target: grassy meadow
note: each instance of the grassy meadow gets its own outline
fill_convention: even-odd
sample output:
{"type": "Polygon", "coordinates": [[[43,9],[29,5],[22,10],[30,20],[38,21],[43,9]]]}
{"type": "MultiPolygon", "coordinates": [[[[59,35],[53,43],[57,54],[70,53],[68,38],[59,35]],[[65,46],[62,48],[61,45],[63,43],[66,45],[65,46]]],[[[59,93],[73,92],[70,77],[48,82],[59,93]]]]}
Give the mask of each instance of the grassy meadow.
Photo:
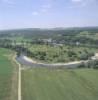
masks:
{"type": "Polygon", "coordinates": [[[22,73],[22,100],[98,100],[98,80],[97,78],[98,74],[98,70],[86,69],[69,70],[67,69],[64,70],[60,69],[52,70],[43,68],[39,69],[36,68],[34,69],[23,70],[22,73]]]}
{"type": "Polygon", "coordinates": [[[17,100],[17,67],[16,67],[14,62],[12,62],[12,51],[4,49],[1,49],[0,47],[0,100],[17,100]]]}

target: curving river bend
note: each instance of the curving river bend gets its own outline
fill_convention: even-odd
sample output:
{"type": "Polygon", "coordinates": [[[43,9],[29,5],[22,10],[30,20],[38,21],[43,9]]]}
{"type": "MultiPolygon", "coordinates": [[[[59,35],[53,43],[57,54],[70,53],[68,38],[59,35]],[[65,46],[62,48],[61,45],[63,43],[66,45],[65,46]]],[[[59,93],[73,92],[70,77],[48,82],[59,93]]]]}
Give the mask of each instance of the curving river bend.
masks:
{"type": "Polygon", "coordinates": [[[23,54],[22,54],[18,57],[16,57],[16,59],[21,65],[25,65],[27,67],[43,67],[56,68],[79,68],[77,67],[83,63],[85,63],[85,65],[88,61],[89,60],[85,61],[77,61],[66,63],[55,63],[51,64],[41,63],[36,62],[32,60],[23,54]]]}

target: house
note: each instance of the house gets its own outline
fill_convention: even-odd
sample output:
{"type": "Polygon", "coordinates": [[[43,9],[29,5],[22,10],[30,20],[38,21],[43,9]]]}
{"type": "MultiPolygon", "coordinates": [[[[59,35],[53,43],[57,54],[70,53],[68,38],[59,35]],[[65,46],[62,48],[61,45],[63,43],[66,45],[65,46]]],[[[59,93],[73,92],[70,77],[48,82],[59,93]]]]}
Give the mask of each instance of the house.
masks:
{"type": "Polygon", "coordinates": [[[62,47],[64,45],[62,44],[53,43],[51,44],[55,47],[62,47]]]}
{"type": "Polygon", "coordinates": [[[41,40],[45,43],[52,43],[52,39],[50,38],[48,39],[43,39],[41,40]]]}

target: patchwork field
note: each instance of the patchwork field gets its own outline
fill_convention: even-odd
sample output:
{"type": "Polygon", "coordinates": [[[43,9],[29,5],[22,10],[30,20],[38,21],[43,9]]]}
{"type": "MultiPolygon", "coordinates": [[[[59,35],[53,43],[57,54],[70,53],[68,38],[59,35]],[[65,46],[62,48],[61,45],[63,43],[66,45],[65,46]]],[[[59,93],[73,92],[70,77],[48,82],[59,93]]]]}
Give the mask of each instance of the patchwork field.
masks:
{"type": "Polygon", "coordinates": [[[12,51],[4,49],[1,49],[0,47],[0,100],[17,100],[17,67],[16,67],[14,62],[12,62],[12,51]]]}
{"type": "Polygon", "coordinates": [[[98,100],[98,70],[83,69],[79,70],[80,69],[74,70],[67,70],[69,69],[61,70],[60,69],[54,70],[45,69],[43,68],[39,69],[35,68],[36,69],[32,69],[24,70],[22,72],[22,100],[98,100]]]}

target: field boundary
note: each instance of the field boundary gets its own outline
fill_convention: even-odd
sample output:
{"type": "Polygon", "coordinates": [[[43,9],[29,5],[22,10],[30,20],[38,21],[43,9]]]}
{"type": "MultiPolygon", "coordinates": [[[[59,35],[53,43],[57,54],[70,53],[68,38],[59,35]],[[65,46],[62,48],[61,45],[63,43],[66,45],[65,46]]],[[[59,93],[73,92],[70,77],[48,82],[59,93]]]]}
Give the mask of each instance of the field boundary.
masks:
{"type": "Polygon", "coordinates": [[[18,100],[21,100],[21,64],[16,61],[16,53],[13,58],[13,59],[16,63],[17,64],[19,69],[18,70],[18,100]]]}
{"type": "Polygon", "coordinates": [[[14,100],[13,99],[17,100],[18,98],[18,89],[17,91],[18,83],[17,85],[18,79],[18,68],[16,62],[13,61],[13,57],[15,53],[12,53],[9,57],[9,59],[11,62],[14,68],[13,71],[14,69],[12,80],[13,81],[12,86],[12,91],[11,96],[10,100],[14,100]],[[14,94],[14,96],[12,96],[13,92],[14,94]]]}

